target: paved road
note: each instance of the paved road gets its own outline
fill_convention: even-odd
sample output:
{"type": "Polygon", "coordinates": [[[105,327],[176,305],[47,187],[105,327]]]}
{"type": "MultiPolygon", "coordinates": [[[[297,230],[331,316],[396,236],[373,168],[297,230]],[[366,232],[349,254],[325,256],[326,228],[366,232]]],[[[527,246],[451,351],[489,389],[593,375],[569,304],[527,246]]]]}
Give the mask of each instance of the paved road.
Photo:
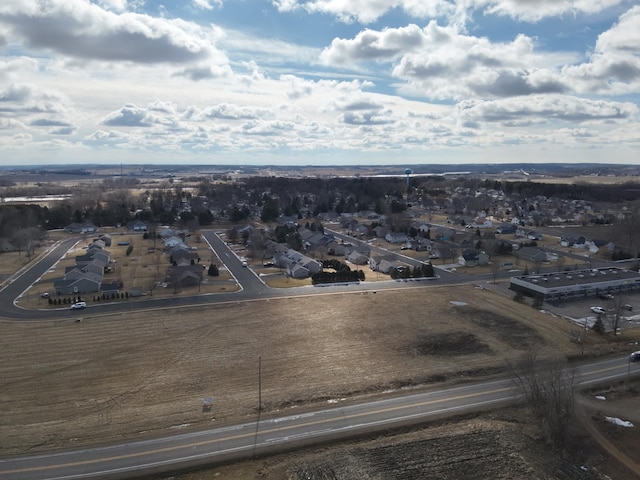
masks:
{"type": "MultiPolygon", "coordinates": [[[[24,480],[43,479],[104,478],[126,478],[136,475],[166,472],[189,466],[201,465],[241,458],[248,458],[256,454],[266,454],[332,439],[343,438],[366,432],[379,431],[406,424],[414,424],[432,418],[497,407],[518,401],[520,393],[509,380],[496,380],[348,405],[337,405],[331,408],[284,416],[266,418],[260,421],[226,426],[209,430],[108,446],[100,446],[64,452],[0,459],[0,479],[24,480]]],[[[629,364],[626,357],[617,357],[577,366],[577,382],[582,386],[640,374],[640,364],[629,364]]]]}

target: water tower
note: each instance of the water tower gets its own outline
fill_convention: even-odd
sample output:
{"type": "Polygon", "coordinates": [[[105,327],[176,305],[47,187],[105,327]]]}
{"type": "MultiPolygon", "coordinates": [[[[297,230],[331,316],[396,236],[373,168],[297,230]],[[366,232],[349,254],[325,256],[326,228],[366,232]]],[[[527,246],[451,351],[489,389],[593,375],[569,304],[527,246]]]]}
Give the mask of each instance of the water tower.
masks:
{"type": "Polygon", "coordinates": [[[406,182],[407,188],[409,185],[409,178],[412,173],[412,170],[408,168],[407,167],[404,172],[406,176],[406,182]]]}

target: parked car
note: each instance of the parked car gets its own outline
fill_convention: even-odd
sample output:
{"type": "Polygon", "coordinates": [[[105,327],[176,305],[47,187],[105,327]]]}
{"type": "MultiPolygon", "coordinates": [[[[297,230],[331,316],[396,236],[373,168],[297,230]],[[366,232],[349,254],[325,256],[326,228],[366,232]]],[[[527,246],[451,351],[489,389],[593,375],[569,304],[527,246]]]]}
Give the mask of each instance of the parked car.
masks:
{"type": "Polygon", "coordinates": [[[247,267],[248,265],[246,261],[242,261],[242,267],[247,267]]]}
{"type": "Polygon", "coordinates": [[[86,302],[80,301],[82,302],[77,302],[71,305],[70,309],[74,310],[77,309],[84,309],[86,306],[86,302]]]}
{"type": "Polygon", "coordinates": [[[41,293],[40,297],[43,298],[49,298],[49,293],[47,292],[43,292],[45,293],[41,293]]]}
{"type": "Polygon", "coordinates": [[[600,314],[604,314],[606,313],[605,309],[599,306],[593,306],[589,308],[593,313],[600,314]]]}
{"type": "Polygon", "coordinates": [[[640,351],[636,351],[630,354],[629,361],[631,362],[635,362],[640,361],[640,351]]]}
{"type": "Polygon", "coordinates": [[[600,294],[599,297],[600,299],[605,300],[611,300],[615,297],[611,294],[600,294]]]}
{"type": "Polygon", "coordinates": [[[628,304],[626,304],[622,306],[623,309],[628,311],[632,311],[633,309],[632,305],[628,304]]]}

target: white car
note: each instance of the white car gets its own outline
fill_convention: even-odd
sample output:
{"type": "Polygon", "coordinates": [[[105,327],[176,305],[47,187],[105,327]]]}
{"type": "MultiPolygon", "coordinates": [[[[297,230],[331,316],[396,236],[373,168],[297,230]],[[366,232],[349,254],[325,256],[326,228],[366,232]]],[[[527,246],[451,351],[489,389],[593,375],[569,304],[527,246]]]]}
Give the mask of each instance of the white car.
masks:
{"type": "Polygon", "coordinates": [[[599,314],[605,314],[606,312],[604,308],[598,306],[594,306],[589,309],[594,313],[599,314]]]}
{"type": "Polygon", "coordinates": [[[86,302],[80,301],[82,302],[77,302],[71,305],[70,309],[84,309],[86,306],[86,302]]]}

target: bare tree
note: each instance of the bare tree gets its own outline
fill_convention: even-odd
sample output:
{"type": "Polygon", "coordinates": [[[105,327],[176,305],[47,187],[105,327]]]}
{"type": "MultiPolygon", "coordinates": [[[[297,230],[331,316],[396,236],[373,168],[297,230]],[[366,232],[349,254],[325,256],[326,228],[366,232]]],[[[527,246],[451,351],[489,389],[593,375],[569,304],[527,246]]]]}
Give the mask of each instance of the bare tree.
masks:
{"type": "Polygon", "coordinates": [[[534,415],[538,420],[548,441],[557,446],[563,446],[567,438],[569,427],[573,416],[575,400],[574,396],[575,374],[573,370],[566,367],[564,360],[558,358],[547,360],[540,359],[534,351],[528,351],[510,367],[515,383],[523,392],[534,415]]]}
{"type": "Polygon", "coordinates": [[[615,295],[611,301],[612,308],[608,310],[607,314],[607,318],[611,327],[613,334],[616,335],[619,329],[624,325],[625,319],[622,314],[623,313],[624,297],[621,295],[615,295]]]}

